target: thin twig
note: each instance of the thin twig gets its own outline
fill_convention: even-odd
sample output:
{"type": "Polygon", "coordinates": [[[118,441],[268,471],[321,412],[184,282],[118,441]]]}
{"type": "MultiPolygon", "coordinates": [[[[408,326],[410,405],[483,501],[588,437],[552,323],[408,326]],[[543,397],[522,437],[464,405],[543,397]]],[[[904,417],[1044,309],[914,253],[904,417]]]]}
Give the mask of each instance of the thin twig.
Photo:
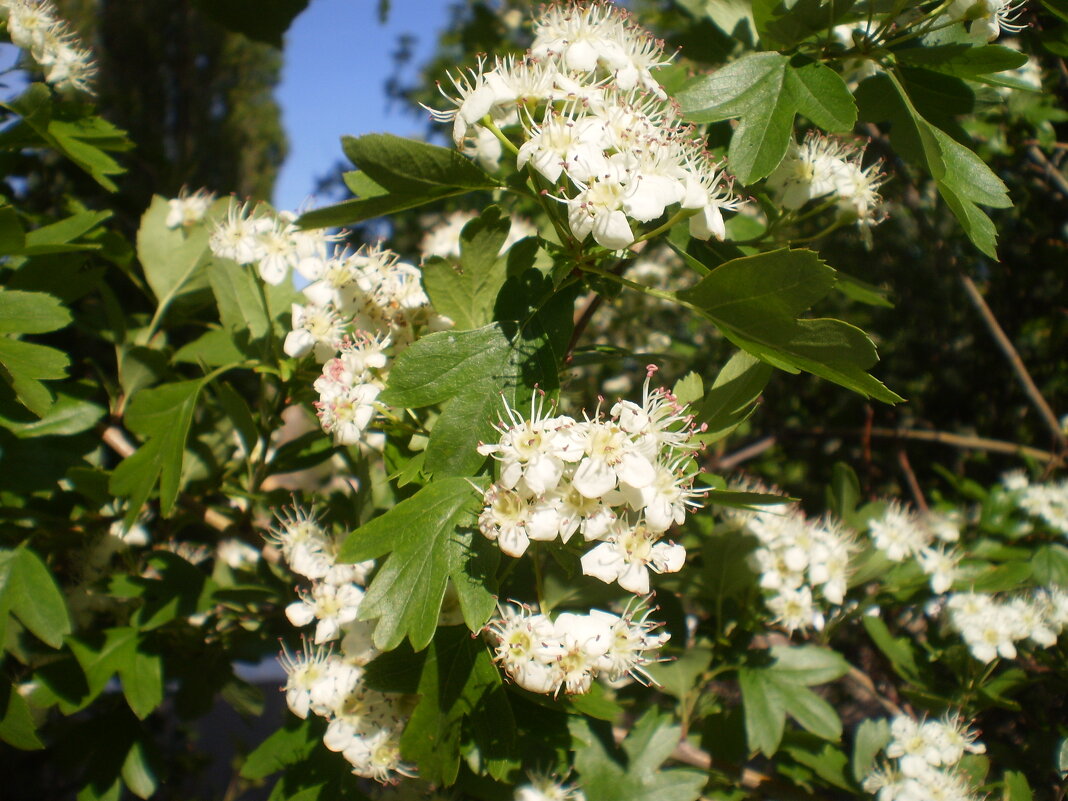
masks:
{"type": "Polygon", "coordinates": [[[970,299],[978,310],[997,344],[1010,363],[1019,381],[1051,432],[1058,447],[1063,450],[1068,443],[1057,417],[1042,395],[1019,355],[970,277],[962,273],[960,279],[970,299]]]}
{"type": "Polygon", "coordinates": [[[599,293],[590,293],[591,295],[581,312],[577,313],[574,320],[573,331],[569,341],[564,359],[564,364],[568,364],[572,356],[575,346],[587,327],[595,312],[603,302],[603,296],[599,293]]]}
{"type": "Polygon", "coordinates": [[[855,689],[859,689],[861,693],[880,704],[885,710],[894,715],[900,715],[903,711],[898,705],[878,692],[872,679],[865,673],[855,666],[851,666],[845,677],[846,681],[855,689]]]}
{"type": "Polygon", "coordinates": [[[729,469],[758,456],[775,445],[781,437],[813,436],[862,436],[866,434],[876,438],[932,442],[963,449],[984,451],[1008,454],[1030,458],[1043,463],[1059,463],[1064,457],[1052,452],[1010,442],[981,437],[955,434],[947,432],[875,427],[854,429],[817,427],[798,431],[785,431],[780,434],[765,437],[716,461],[715,466],[720,469],[729,469]]]}
{"type": "Polygon", "coordinates": [[[1032,146],[1027,149],[1027,154],[1032,161],[1041,167],[1047,179],[1054,184],[1061,194],[1068,198],[1068,179],[1049,160],[1041,150],[1036,146],[1032,146]]]}
{"type": "Polygon", "coordinates": [[[742,463],[758,456],[775,445],[777,441],[775,435],[769,435],[728,455],[713,460],[712,467],[717,470],[730,470],[742,463]]]}
{"type": "Polygon", "coordinates": [[[898,460],[904,474],[917,508],[926,514],[929,508],[919,483],[910,463],[905,449],[902,447],[898,449],[898,460]]]}

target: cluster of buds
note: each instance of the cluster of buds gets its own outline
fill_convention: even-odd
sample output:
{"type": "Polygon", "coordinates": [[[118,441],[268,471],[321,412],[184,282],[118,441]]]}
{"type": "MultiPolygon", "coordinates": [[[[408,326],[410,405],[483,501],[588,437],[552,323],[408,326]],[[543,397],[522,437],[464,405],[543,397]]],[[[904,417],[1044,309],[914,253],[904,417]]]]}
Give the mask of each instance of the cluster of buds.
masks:
{"type": "Polygon", "coordinates": [[[661,625],[647,620],[651,611],[642,601],[628,606],[621,615],[595,609],[586,614],[564,612],[552,619],[523,605],[505,605],[500,608],[500,616],[487,624],[486,630],[495,647],[495,660],[517,685],[531,692],[556,695],[562,690],[568,694],[588,693],[594,679],[602,677],[612,683],[621,683],[633,678],[647,684],[651,680],[641,667],[657,660],[654,653],[670,636],[665,633],[651,633],[661,625]]]}
{"type": "Polygon", "coordinates": [[[718,164],[710,158],[699,135],[682,121],[651,71],[672,62],[663,52],[663,44],[630,20],[628,14],[611,3],[600,1],[588,3],[560,2],[543,9],[534,25],[534,42],[524,58],[496,58],[491,67],[485,59],[467,75],[451,76],[456,96],[445,95],[454,107],[430,113],[438,121],[452,123],[454,143],[490,170],[498,169],[504,142],[517,153],[516,167],[528,167],[553,188],[546,191],[565,206],[572,235],[581,242],[591,235],[598,244],[613,251],[629,247],[637,239],[632,225],[650,223],[672,209],[689,218],[690,234],[699,239],[725,238],[723,211],[739,206],[718,164]],[[518,148],[508,136],[521,138],[518,148]]]}
{"type": "MultiPolygon", "coordinates": [[[[809,520],[797,505],[784,503],[752,510],[731,510],[726,517],[761,543],[752,554],[753,566],[765,595],[765,603],[774,616],[774,621],[788,631],[822,629],[831,608],[841,606],[846,594],[850,559],[856,548],[854,533],[829,516],[809,520]]],[[[761,484],[744,482],[736,487],[743,491],[769,492],[761,484]]]]}
{"type": "Polygon", "coordinates": [[[999,657],[1014,659],[1017,655],[1017,643],[1027,640],[1042,648],[1049,648],[1055,645],[1059,636],[1068,626],[1068,593],[1057,587],[1035,589],[1031,594],[1004,599],[982,593],[958,593],[950,595],[946,602],[950,626],[961,635],[973,656],[984,663],[989,663],[999,657]]]}
{"type": "Polygon", "coordinates": [[[366,580],[375,563],[343,564],[336,563],[337,542],[312,515],[298,508],[283,512],[266,538],[279,549],[292,570],[310,580],[311,588],[300,592],[300,599],[287,607],[286,616],[297,628],[315,624],[313,645],[305,638],[303,651],[295,654],[284,650],[280,660],[286,673],[285,696],[290,710],[301,719],[312,713],[329,721],[323,742],[329,750],[342,753],[356,775],[385,783],[413,773],[400,759],[399,743],[412,703],[405,696],[378,692],[364,684],[364,668],[378,653],[372,644],[373,624],[356,620],[366,580]]]}
{"type": "Polygon", "coordinates": [[[694,473],[687,470],[696,447],[692,417],[667,389],[650,390],[649,383],[657,368],[649,366],[641,405],[622,400],[614,405],[607,420],[598,412],[580,422],[568,416],[546,416],[541,398],[533,399],[530,420],[507,406],[507,418],[498,423],[499,442],[479,445],[479,452],[499,461],[499,479],[485,492],[485,507],[479,518],[479,529],[508,556],[520,557],[532,541],[570,541],[577,532],[585,543],[597,543],[581,557],[582,572],[641,596],[649,593],[649,572],[678,572],[686,559],[683,546],[660,540],[671,525],[684,523],[688,508],[696,506],[703,491],[693,488],[694,473]]]}
{"type": "Polygon", "coordinates": [[[30,54],[42,70],[46,81],[62,94],[92,94],[96,68],[91,53],[71,30],[67,22],[57,16],[55,5],[47,0],[0,0],[0,18],[6,21],[7,31],[12,43],[30,54]]]}
{"type": "Polygon", "coordinates": [[[978,797],[974,792],[969,778],[958,766],[965,753],[983,754],[986,746],[977,741],[977,736],[960,717],[947,717],[942,720],[930,720],[918,721],[906,715],[900,715],[891,722],[890,729],[891,739],[886,748],[886,755],[890,761],[864,779],[862,786],[868,792],[875,794],[878,801],[919,801],[927,799],[945,799],[955,801],[972,801],[978,797]]]}
{"type": "Polygon", "coordinates": [[[767,186],[787,210],[798,210],[809,201],[829,196],[836,203],[840,217],[846,221],[855,221],[865,237],[870,237],[870,228],[882,221],[883,217],[878,211],[881,201],[878,189],[884,179],[878,162],[862,168],[864,148],[831,136],[810,132],[801,144],[793,143],[783,160],[767,180],[767,186]]]}

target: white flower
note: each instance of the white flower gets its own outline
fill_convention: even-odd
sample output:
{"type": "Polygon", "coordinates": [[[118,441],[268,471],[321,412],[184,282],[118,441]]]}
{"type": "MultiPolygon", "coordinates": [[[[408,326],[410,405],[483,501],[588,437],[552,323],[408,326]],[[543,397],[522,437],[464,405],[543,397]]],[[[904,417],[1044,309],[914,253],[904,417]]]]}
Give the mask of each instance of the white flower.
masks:
{"type": "Polygon", "coordinates": [[[334,307],[292,304],[291,308],[292,330],[287,334],[283,347],[285,353],[294,358],[299,358],[313,351],[316,359],[321,362],[325,362],[336,354],[342,338],[345,322],[334,307]]]}
{"type": "Polygon", "coordinates": [[[925,548],[917,553],[917,559],[923,570],[930,578],[931,590],[937,594],[946,593],[952,585],[958,573],[957,569],[962,553],[941,546],[937,548],[925,548]]]}
{"type": "MultiPolygon", "coordinates": [[[[217,223],[209,239],[209,246],[214,256],[230,259],[242,265],[257,263],[264,254],[262,235],[274,227],[273,221],[268,217],[255,213],[250,213],[249,205],[231,201],[225,221],[217,223]]],[[[284,273],[271,272],[265,275],[261,273],[262,279],[271,284],[280,284],[285,277],[284,273]]]]}
{"type": "Polygon", "coordinates": [[[1002,31],[1017,32],[1025,29],[1028,25],[1017,22],[1024,9],[1024,0],[953,0],[945,12],[946,17],[970,23],[969,34],[978,41],[995,41],[1002,31]]]}
{"type": "Polygon", "coordinates": [[[568,221],[572,234],[581,242],[591,235],[598,244],[610,250],[622,250],[632,244],[635,238],[624,210],[624,202],[632,192],[627,182],[628,178],[618,166],[610,163],[606,171],[579,185],[581,190],[574,198],[566,200],[568,207],[568,221]]]}
{"type": "Polygon", "coordinates": [[[517,166],[521,169],[528,164],[552,183],[556,183],[566,167],[568,176],[575,180],[588,180],[607,169],[607,162],[603,152],[607,145],[603,123],[593,116],[577,116],[576,104],[570,103],[561,111],[550,105],[546,107],[545,116],[540,124],[528,123],[527,130],[528,140],[518,149],[517,166]]]}
{"type": "Polygon", "coordinates": [[[920,523],[916,516],[896,501],[889,503],[882,517],[870,522],[869,527],[875,546],[884,552],[891,561],[900,562],[919,552],[928,544],[930,535],[920,523]]]}
{"type": "Polygon", "coordinates": [[[292,712],[301,718],[306,718],[309,711],[326,717],[334,714],[359,680],[361,673],[359,668],[346,662],[322,647],[311,647],[305,640],[303,651],[294,655],[284,648],[279,659],[287,675],[285,690],[287,704],[292,712]]]}
{"type": "Polygon", "coordinates": [[[334,544],[332,539],[319,523],[314,514],[299,507],[281,509],[277,514],[277,522],[265,536],[268,541],[280,548],[291,570],[310,579],[323,579],[334,565],[334,544]]]}
{"type": "Polygon", "coordinates": [[[505,416],[494,426],[501,434],[500,442],[479,444],[478,449],[479,454],[491,455],[501,463],[500,482],[505,488],[514,489],[524,497],[532,497],[554,490],[562,479],[565,463],[577,460],[582,454],[565,430],[576,424],[570,417],[546,417],[543,401],[537,396],[532,399],[530,420],[526,419],[504,401],[505,416]]]}
{"type": "Polygon", "coordinates": [[[531,511],[527,502],[517,492],[494,483],[487,490],[484,498],[486,505],[479,518],[479,530],[489,539],[497,542],[502,552],[513,557],[519,557],[527,550],[530,540],[528,527],[531,521],[531,511]]]}
{"type": "Polygon", "coordinates": [[[803,585],[795,589],[783,589],[766,601],[767,605],[774,615],[774,621],[791,633],[796,630],[801,630],[809,628],[821,629],[823,625],[823,616],[814,605],[811,590],[808,586],[803,585]]]}
{"type": "Polygon", "coordinates": [[[170,229],[181,228],[189,228],[203,220],[214,199],[214,194],[204,189],[200,189],[188,194],[187,189],[182,189],[177,198],[168,200],[168,214],[165,221],[166,227],[170,229]]]}
{"type": "Polygon", "coordinates": [[[686,552],[682,545],[659,542],[660,533],[652,531],[642,522],[632,526],[621,521],[612,527],[609,540],[599,544],[580,558],[583,574],[595,577],[606,583],[617,582],[623,589],[638,595],[646,595],[649,591],[649,570],[659,573],[679,572],[685,562],[686,552]]]}
{"type": "Polygon", "coordinates": [[[286,609],[287,618],[295,626],[301,627],[310,624],[313,620],[317,620],[314,642],[318,645],[336,639],[340,636],[342,626],[355,621],[364,592],[354,584],[337,585],[321,582],[314,585],[310,593],[301,593],[299,601],[289,604],[286,609]]]}
{"type": "Polygon", "coordinates": [[[549,618],[541,614],[534,613],[527,607],[514,607],[509,605],[501,607],[501,617],[489,622],[487,629],[497,641],[495,649],[495,660],[517,685],[532,692],[546,694],[554,691],[560,680],[560,672],[555,662],[544,654],[543,643],[554,639],[554,626],[549,618]]]}
{"type": "Polygon", "coordinates": [[[558,782],[552,776],[535,774],[529,774],[530,783],[516,788],[513,801],[585,801],[585,795],[575,786],[558,782]]]}
{"type": "Polygon", "coordinates": [[[810,132],[801,144],[792,143],[785,157],[767,179],[767,188],[777,195],[781,203],[788,209],[797,210],[810,200],[824,196],[836,191],[840,180],[847,169],[848,161],[856,152],[852,146],[836,138],[810,132]]]}
{"type": "Polygon", "coordinates": [[[616,488],[617,484],[624,483],[637,491],[651,484],[656,477],[655,467],[648,457],[641,453],[624,430],[611,421],[594,420],[574,425],[572,435],[581,447],[581,458],[572,478],[572,486],[587,498],[600,498],[616,488]]]}

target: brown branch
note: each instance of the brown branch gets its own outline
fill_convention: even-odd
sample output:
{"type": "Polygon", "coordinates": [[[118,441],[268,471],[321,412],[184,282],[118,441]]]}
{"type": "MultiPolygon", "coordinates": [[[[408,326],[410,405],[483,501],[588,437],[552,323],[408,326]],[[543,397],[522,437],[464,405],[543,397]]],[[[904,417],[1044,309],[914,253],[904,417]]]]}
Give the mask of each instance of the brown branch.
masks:
{"type": "Polygon", "coordinates": [[[919,483],[910,463],[905,449],[902,447],[898,449],[898,460],[904,474],[917,508],[926,513],[929,508],[919,483]]]}
{"type": "Polygon", "coordinates": [[[970,299],[980,313],[988,329],[1003,353],[1010,363],[1017,377],[1031,401],[1037,409],[1053,436],[1054,441],[1061,450],[1065,449],[1068,443],[1057,417],[1044,398],[1036,385],[1018,353],[993,314],[990,308],[970,277],[962,273],[960,279],[970,299]]]}
{"type": "Polygon", "coordinates": [[[868,435],[875,438],[911,441],[933,442],[963,449],[985,451],[1027,457],[1041,462],[1060,463],[1064,457],[1052,452],[1010,442],[975,436],[962,435],[946,432],[876,427],[851,429],[817,427],[798,431],[785,431],[778,435],[770,435],[726,456],[714,463],[721,469],[737,467],[740,463],[756,457],[776,444],[781,437],[858,436],[868,435]]]}
{"type": "Polygon", "coordinates": [[[855,690],[859,690],[861,694],[876,702],[892,715],[902,715],[902,708],[879,693],[872,679],[865,673],[855,666],[851,666],[849,671],[844,678],[855,690]]]}
{"type": "Polygon", "coordinates": [[[1041,168],[1044,175],[1058,190],[1063,196],[1068,197],[1068,180],[1037,146],[1032,146],[1027,149],[1027,153],[1030,159],[1041,168]]]}

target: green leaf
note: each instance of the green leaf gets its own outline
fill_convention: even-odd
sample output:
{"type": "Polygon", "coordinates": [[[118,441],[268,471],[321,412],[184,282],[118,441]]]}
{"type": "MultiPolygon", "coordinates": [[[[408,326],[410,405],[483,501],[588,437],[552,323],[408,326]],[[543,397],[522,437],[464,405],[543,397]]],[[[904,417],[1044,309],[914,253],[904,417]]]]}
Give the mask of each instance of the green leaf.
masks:
{"type": "Polygon", "coordinates": [[[826,490],[827,503],[828,509],[841,519],[848,521],[852,518],[861,497],[861,487],[855,472],[845,462],[836,462],[832,470],[832,479],[826,490]]]}
{"type": "Polygon", "coordinates": [[[0,683],[0,739],[12,746],[21,750],[39,750],[45,747],[38,737],[29,706],[25,698],[8,681],[4,680],[0,683]]]}
{"type": "Polygon", "coordinates": [[[787,713],[809,732],[827,740],[836,741],[840,739],[842,732],[842,723],[833,706],[806,687],[781,680],[779,673],[771,669],[769,679],[780,688],[780,697],[787,713]]]}
{"type": "Polygon", "coordinates": [[[204,13],[228,30],[242,34],[255,41],[264,43],[280,50],[283,45],[283,36],[293,21],[308,5],[308,0],[273,0],[269,3],[263,3],[258,0],[195,0],[195,4],[204,13]]]}
{"type": "Polygon", "coordinates": [[[1017,771],[1006,771],[1004,776],[1005,794],[1005,801],[1032,801],[1033,795],[1028,781],[1024,773],[1017,771]]]}
{"type": "Polygon", "coordinates": [[[25,234],[18,213],[15,208],[9,205],[0,205],[0,255],[11,255],[21,253],[25,246],[25,234]]]}
{"type": "Polygon", "coordinates": [[[1062,779],[1068,777],[1068,737],[1061,739],[1057,752],[1056,760],[1057,766],[1057,770],[1062,779]]]}
{"type": "Polygon", "coordinates": [[[696,646],[686,651],[675,660],[648,664],[644,668],[659,686],[660,690],[681,700],[698,688],[698,679],[710,665],[713,650],[707,647],[696,646]]]}
{"type": "Polygon", "coordinates": [[[140,637],[118,668],[118,672],[122,685],[124,694],[131,709],[139,719],[144,719],[163,702],[163,669],[160,655],[145,651],[146,641],[140,637]]]}
{"type": "Polygon", "coordinates": [[[82,669],[88,686],[88,695],[83,701],[86,705],[102,692],[110,678],[122,669],[129,670],[127,666],[132,660],[137,647],[138,633],[134,627],[111,628],[86,635],[86,639],[76,638],[69,640],[71,650],[82,669]]]}
{"type": "Polygon", "coordinates": [[[790,3],[779,0],[753,0],[753,18],[763,43],[773,49],[786,50],[814,35],[824,33],[848,12],[854,4],[854,0],[840,0],[828,3],[824,0],[796,0],[790,3]]]}
{"type": "Polygon", "coordinates": [[[112,217],[112,211],[83,211],[26,233],[25,238],[25,246],[21,253],[28,255],[38,255],[101,248],[97,242],[74,243],[74,241],[112,217]]]}
{"type": "Polygon", "coordinates": [[[971,583],[971,591],[976,592],[989,593],[1010,591],[1016,589],[1032,576],[1032,563],[1023,561],[1010,561],[989,569],[974,578],[971,583]]]}
{"type": "Polygon", "coordinates": [[[826,131],[834,133],[850,133],[857,120],[857,107],[852,95],[841,76],[833,70],[818,61],[805,61],[795,58],[786,72],[786,88],[791,92],[796,110],[814,124],[826,131]]]}
{"type": "Polygon", "coordinates": [[[71,106],[53,105],[51,91],[45,84],[36,83],[30,85],[22,95],[13,101],[0,105],[20,115],[24,123],[47,145],[64,155],[89,174],[109,192],[118,189],[110,177],[125,172],[105,151],[126,150],[133,146],[125,137],[125,133],[98,116],[85,116],[81,110],[71,106]]]}
{"type": "Polygon", "coordinates": [[[480,493],[468,479],[456,477],[433,482],[349,535],[341,546],[338,559],[345,562],[356,562],[388,555],[369,587],[360,607],[360,619],[378,619],[373,639],[380,650],[392,650],[407,636],[417,651],[427,646],[434,635],[447,581],[451,572],[457,573],[457,581],[465,581],[460,566],[466,563],[465,544],[457,531],[459,527],[470,524],[481,501],[480,493]]]}
{"type": "Polygon", "coordinates": [[[795,683],[807,686],[830,682],[848,673],[851,665],[839,654],[831,649],[815,646],[773,646],[770,651],[776,661],[770,669],[775,673],[777,680],[795,683]]]}
{"type": "Polygon", "coordinates": [[[978,208],[977,203],[998,208],[1011,206],[1005,185],[978,156],[924,118],[917,110],[901,82],[890,72],[866,80],[858,88],[856,96],[864,121],[890,122],[890,137],[896,151],[909,162],[925,170],[936,180],[939,192],[973,243],[982,252],[996,260],[996,228],[987,215],[978,208]]]}
{"type": "Polygon", "coordinates": [[[240,769],[240,777],[254,781],[262,779],[310,756],[322,739],[322,722],[316,719],[299,720],[289,716],[284,726],[273,733],[250,753],[240,769]]]}
{"type": "Polygon", "coordinates": [[[865,614],[862,618],[862,623],[872,641],[889,660],[895,672],[907,681],[916,681],[919,671],[910,642],[906,637],[893,637],[886,625],[880,618],[865,614]]]}
{"type": "Polygon", "coordinates": [[[155,793],[158,787],[158,782],[149,762],[144,743],[139,739],[135,739],[131,746],[122,765],[121,774],[123,781],[132,793],[141,799],[147,799],[155,793]]]}
{"type": "Polygon", "coordinates": [[[739,685],[741,690],[748,747],[752,751],[760,751],[770,758],[777,751],[785,728],[786,705],[778,685],[771,680],[766,669],[742,667],[739,671],[739,685]]]}
{"type": "Polygon", "coordinates": [[[64,597],[47,566],[37,554],[24,545],[11,551],[0,552],[0,609],[7,609],[17,617],[25,627],[41,640],[55,649],[62,648],[64,637],[72,631],[64,597]]]}
{"type": "Polygon", "coordinates": [[[491,206],[478,217],[471,220],[464,227],[460,236],[460,256],[458,269],[446,260],[433,260],[423,265],[423,285],[436,310],[454,321],[456,330],[460,331],[478,328],[492,322],[496,298],[506,279],[506,260],[498,255],[506,240],[510,227],[510,219],[502,218],[499,208],[491,206]]]}
{"type": "Polygon", "coordinates": [[[0,335],[0,379],[10,385],[19,401],[37,416],[43,417],[51,407],[53,400],[52,392],[40,381],[65,378],[70,360],[66,354],[54,348],[13,339],[0,335]]]}
{"type": "Polygon", "coordinates": [[[513,408],[527,403],[536,383],[547,392],[557,387],[556,365],[558,358],[551,339],[540,335],[539,321],[536,317],[528,326],[527,333],[506,333],[505,325],[514,330],[515,325],[496,323],[467,332],[444,331],[423,337],[400,355],[391,370],[386,389],[379,398],[384,403],[413,409],[443,402],[442,414],[435,423],[427,449],[424,469],[435,476],[472,475],[485,463],[485,457],[477,452],[478,443],[497,438],[494,422],[504,410],[504,402],[513,408]]]}
{"type": "Polygon", "coordinates": [[[836,274],[837,280],[836,289],[844,295],[857,302],[872,306],[886,308],[894,308],[894,303],[889,299],[887,290],[844,273],[839,270],[836,274]]]}
{"type": "Polygon", "coordinates": [[[418,686],[419,702],[412,713],[401,739],[401,749],[405,758],[415,761],[423,778],[434,783],[453,784],[459,772],[461,732],[464,724],[474,739],[478,754],[487,769],[502,779],[509,765],[519,766],[514,754],[516,723],[498,672],[487,646],[479,640],[473,640],[467,631],[458,627],[441,628],[430,644],[418,686]]]}
{"type": "Polygon", "coordinates": [[[42,418],[26,422],[11,420],[0,416],[0,425],[8,429],[21,439],[26,439],[45,436],[63,436],[76,434],[89,430],[106,414],[106,410],[101,406],[83,398],[78,395],[61,391],[57,393],[55,401],[42,418]]]}
{"type": "Polygon", "coordinates": [[[50,332],[61,329],[70,324],[72,318],[68,309],[54,296],[44,293],[0,289],[0,334],[13,333],[33,334],[50,332]]]}
{"type": "Polygon", "coordinates": [[[698,373],[691,371],[677,381],[672,389],[672,393],[676,398],[680,404],[692,404],[702,399],[705,393],[703,381],[698,373]]]}
{"type": "Polygon", "coordinates": [[[257,277],[249,267],[244,267],[229,259],[208,258],[204,268],[215,299],[223,327],[235,337],[246,331],[253,341],[266,335],[270,326],[260,295],[257,277]]]}
{"type": "Polygon", "coordinates": [[[729,261],[717,267],[692,288],[678,293],[680,299],[695,306],[700,313],[714,322],[727,338],[743,349],[771,365],[790,372],[806,371],[834,382],[865,396],[892,403],[903,400],[866,372],[877,360],[876,348],[864,332],[844,322],[830,319],[796,319],[798,315],[829,292],[835,282],[834,273],[813,251],[783,249],[729,261]]]}
{"type": "Polygon", "coordinates": [[[128,524],[132,523],[158,478],[160,486],[160,505],[162,514],[168,516],[173,508],[179,491],[185,445],[200,392],[206,383],[206,379],[195,379],[166,385],[141,391],[130,404],[125,421],[130,430],[140,435],[145,441],[135,453],[125,459],[114,471],[109,485],[113,494],[131,497],[131,512],[127,515],[128,524]]]}
{"type": "Polygon", "coordinates": [[[846,768],[849,763],[847,756],[839,749],[831,744],[802,735],[795,734],[785,739],[782,750],[789,754],[795,761],[809,768],[818,776],[834,786],[850,791],[854,786],[846,774],[846,768]]]}
{"type": "Polygon", "coordinates": [[[676,97],[686,118],[693,122],[714,122],[738,117],[739,123],[732,135],[728,157],[731,170],[743,184],[749,185],[771,173],[783,158],[791,141],[795,114],[799,112],[821,127],[831,131],[843,132],[851,129],[856,119],[856,108],[851,94],[840,77],[828,68],[810,60],[798,59],[793,62],[777,52],[758,52],[745,55],[713,73],[690,82],[676,97]]]}
{"type": "Polygon", "coordinates": [[[679,743],[682,728],[670,724],[670,719],[651,708],[637,721],[619,750],[612,745],[611,732],[592,725],[584,719],[576,718],[571,721],[575,767],[581,777],[582,790],[588,801],[696,801],[707,779],[705,772],[688,769],[661,769],[662,765],[679,743]]]}
{"type": "Polygon", "coordinates": [[[387,134],[370,134],[360,137],[342,137],[343,151],[364,174],[357,185],[367,192],[362,198],[305,213],[297,222],[305,228],[328,227],[344,225],[417,207],[442,199],[480,189],[492,189],[498,186],[497,181],[453,149],[435,146],[387,134]]]}
{"type": "Polygon", "coordinates": [[[1036,582],[1044,586],[1056,585],[1062,587],[1068,587],[1068,548],[1058,544],[1042,545],[1034,551],[1031,561],[1032,574],[1036,582]]]}
{"type": "Polygon", "coordinates": [[[772,368],[754,356],[742,351],[734,354],[722,368],[701,402],[694,410],[696,421],[707,425],[707,431],[701,436],[708,437],[707,442],[713,442],[727,436],[749,417],[755,407],[756,402],[771,376],[772,368]]]}
{"type": "Polygon", "coordinates": [[[165,223],[169,210],[168,200],[156,194],[142,218],[137,235],[137,255],[148,283],[161,307],[182,295],[205,287],[207,282],[203,267],[210,255],[208,250],[209,226],[203,225],[190,228],[168,229],[165,223]]]}
{"type": "Polygon", "coordinates": [[[874,767],[877,754],[889,743],[891,738],[889,723],[886,719],[865,719],[858,728],[855,736],[852,760],[852,770],[854,779],[859,783],[870,775],[874,767]]]}
{"type": "Polygon", "coordinates": [[[953,76],[968,78],[1015,69],[1027,63],[1027,55],[1007,47],[992,45],[975,46],[967,44],[956,43],[950,44],[900,49],[894,53],[898,62],[913,67],[920,67],[953,76]]]}

